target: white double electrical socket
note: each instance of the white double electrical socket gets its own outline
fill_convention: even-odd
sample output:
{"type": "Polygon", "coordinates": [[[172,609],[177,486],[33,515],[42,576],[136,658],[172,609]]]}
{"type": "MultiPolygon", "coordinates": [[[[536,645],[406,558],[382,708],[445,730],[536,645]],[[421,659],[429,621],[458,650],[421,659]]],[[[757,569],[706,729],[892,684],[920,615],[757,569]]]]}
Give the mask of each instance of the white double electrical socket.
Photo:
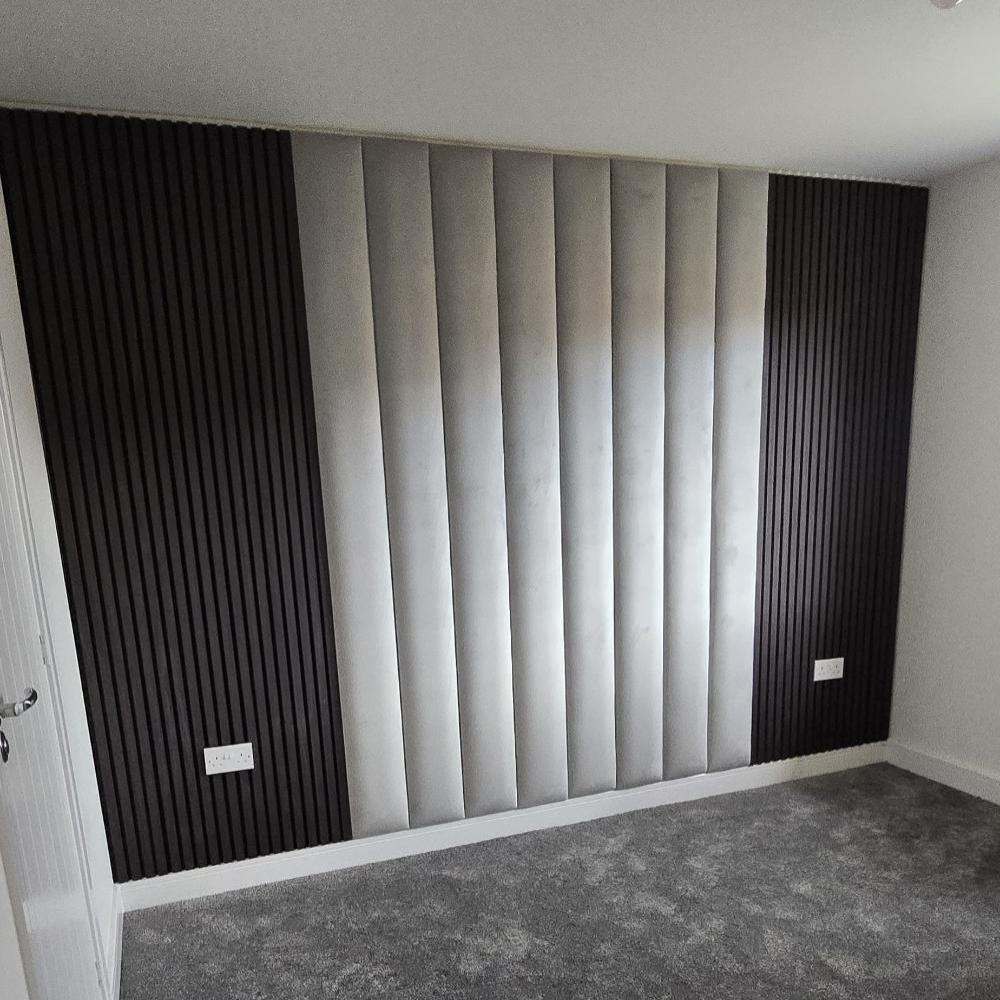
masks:
{"type": "Polygon", "coordinates": [[[844,657],[838,657],[836,658],[820,659],[815,661],[814,672],[814,682],[842,679],[844,671],[844,657]]]}
{"type": "Polygon", "coordinates": [[[251,743],[238,744],[204,749],[205,765],[205,773],[209,775],[254,769],[253,747],[251,743]]]}

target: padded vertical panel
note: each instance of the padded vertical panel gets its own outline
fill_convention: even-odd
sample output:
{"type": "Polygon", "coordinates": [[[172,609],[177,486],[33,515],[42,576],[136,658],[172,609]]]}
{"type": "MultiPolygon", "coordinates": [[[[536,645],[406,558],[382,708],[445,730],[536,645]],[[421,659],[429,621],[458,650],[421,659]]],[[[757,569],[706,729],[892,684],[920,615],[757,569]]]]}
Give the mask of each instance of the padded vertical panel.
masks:
{"type": "Polygon", "coordinates": [[[361,147],[359,139],[294,133],[293,152],[317,426],[340,680],[349,794],[354,833],[360,837],[407,828],[408,816],[379,405],[370,289],[361,147]]]}
{"type": "Polygon", "coordinates": [[[441,372],[442,383],[464,785],[467,816],[480,815],[513,808],[517,805],[501,390],[491,151],[432,145],[430,158],[441,372]]]}
{"type": "Polygon", "coordinates": [[[440,369],[438,343],[431,202],[427,144],[365,139],[363,149],[373,311],[380,400],[410,823],[417,826],[462,818],[464,812],[440,369]]]}
{"type": "Polygon", "coordinates": [[[658,164],[615,160],[611,168],[612,214],[612,321],[615,571],[616,633],[615,637],[616,689],[617,786],[629,787],[661,780],[663,762],[663,723],[664,388],[665,166],[658,164]]]}
{"type": "Polygon", "coordinates": [[[561,551],[558,385],[555,289],[553,173],[551,156],[497,151],[494,155],[494,188],[506,486],[518,796],[518,805],[527,806],[564,799],[568,794],[561,551]]]}
{"type": "Polygon", "coordinates": [[[559,408],[569,792],[575,796],[615,788],[613,515],[610,188],[610,165],[607,159],[556,157],[554,167],[559,408]]]}
{"type": "Polygon", "coordinates": [[[665,613],[664,636],[664,779],[703,773],[707,769],[713,408],[718,171],[711,168],[667,167],[666,226],[665,613]]]}
{"type": "Polygon", "coordinates": [[[709,769],[720,770],[750,763],[753,678],[758,487],[766,266],[768,175],[749,171],[720,171],[719,175],[712,525],[712,553],[709,715],[709,769]]]}

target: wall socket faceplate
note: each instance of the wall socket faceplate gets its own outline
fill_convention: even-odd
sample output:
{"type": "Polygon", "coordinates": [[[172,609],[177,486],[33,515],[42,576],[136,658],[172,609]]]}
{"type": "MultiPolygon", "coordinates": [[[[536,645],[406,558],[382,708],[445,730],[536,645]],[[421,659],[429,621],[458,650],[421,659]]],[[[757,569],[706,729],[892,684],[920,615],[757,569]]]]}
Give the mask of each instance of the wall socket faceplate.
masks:
{"type": "Polygon", "coordinates": [[[209,775],[254,769],[253,747],[251,743],[232,745],[208,748],[204,748],[205,766],[205,773],[209,775]]]}
{"type": "Polygon", "coordinates": [[[814,672],[814,682],[842,679],[844,671],[844,657],[820,659],[815,661],[814,672]]]}

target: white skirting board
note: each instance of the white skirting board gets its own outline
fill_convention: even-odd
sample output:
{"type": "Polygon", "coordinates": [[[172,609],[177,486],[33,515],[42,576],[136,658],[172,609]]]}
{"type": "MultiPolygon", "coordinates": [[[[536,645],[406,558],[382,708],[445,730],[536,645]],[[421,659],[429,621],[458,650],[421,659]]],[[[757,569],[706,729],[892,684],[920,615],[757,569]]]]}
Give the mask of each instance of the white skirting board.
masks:
{"type": "Polygon", "coordinates": [[[114,892],[114,918],[111,923],[105,944],[104,965],[104,976],[106,976],[106,992],[109,1000],[118,1000],[120,995],[123,917],[124,913],[122,887],[117,885],[114,892]]]}
{"type": "Polygon", "coordinates": [[[817,755],[660,782],[636,788],[614,790],[533,807],[436,825],[129,882],[119,886],[125,912],[316,874],[597,819],[603,817],[781,783],[885,761],[886,743],[876,743],[817,755]]]}
{"type": "Polygon", "coordinates": [[[125,883],[116,887],[117,918],[106,956],[112,1000],[118,999],[121,970],[122,918],[125,912],[403,857],[670,804],[761,787],[884,762],[1000,805],[1000,775],[985,772],[890,741],[782,761],[661,782],[643,787],[611,791],[540,806],[346,842],[125,883]]]}
{"type": "Polygon", "coordinates": [[[886,745],[885,761],[900,768],[990,802],[1000,805],[1000,774],[973,768],[945,756],[931,754],[905,745],[891,739],[886,745]]]}

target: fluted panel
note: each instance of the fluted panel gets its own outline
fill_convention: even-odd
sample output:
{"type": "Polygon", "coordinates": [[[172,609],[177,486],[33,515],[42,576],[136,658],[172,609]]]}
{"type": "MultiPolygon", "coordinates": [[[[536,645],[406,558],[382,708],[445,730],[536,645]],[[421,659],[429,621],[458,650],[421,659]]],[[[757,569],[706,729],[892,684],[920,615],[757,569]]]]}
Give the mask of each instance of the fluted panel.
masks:
{"type": "Polygon", "coordinates": [[[369,259],[381,417],[410,823],[415,826],[461,818],[464,814],[442,401],[438,342],[430,179],[426,144],[367,139],[362,142],[369,244],[369,259]]]}
{"type": "Polygon", "coordinates": [[[719,171],[712,514],[710,669],[708,732],[708,761],[711,771],[749,764],[753,687],[753,656],[762,366],[767,244],[768,175],[760,173],[725,170],[719,171]]]}
{"type": "Polygon", "coordinates": [[[462,749],[466,813],[471,816],[513,808],[517,805],[505,488],[492,163],[491,151],[432,145],[430,157],[439,336],[443,400],[462,749]]]}
{"type": "Polygon", "coordinates": [[[927,200],[925,188],[776,176],[771,179],[760,499],[753,761],[767,761],[884,739],[888,736],[916,336],[927,200]],[[813,682],[816,658],[845,657],[843,680],[813,682]]]}
{"type": "Polygon", "coordinates": [[[122,880],[334,841],[349,835],[329,592],[289,138],[285,133],[55,114],[2,112],[0,154],[22,303],[115,876],[122,880]],[[202,769],[203,747],[245,741],[255,744],[256,770],[207,778],[202,769]]]}
{"type": "Polygon", "coordinates": [[[659,164],[624,161],[611,162],[612,365],[613,391],[615,628],[617,786],[631,787],[663,778],[664,411],[665,167],[659,164]]]}
{"type": "Polygon", "coordinates": [[[665,387],[665,460],[664,719],[664,778],[676,778],[707,771],[712,480],[718,172],[712,168],[667,167],[666,202],[665,387]]]}
{"type": "Polygon", "coordinates": [[[322,479],[343,714],[345,748],[353,828],[357,837],[407,828],[408,811],[378,389],[369,272],[361,145],[358,139],[297,133],[292,139],[316,412],[319,461],[322,479]]]}
{"type": "Polygon", "coordinates": [[[557,342],[556,331],[554,214],[552,157],[542,154],[494,153],[494,192],[506,487],[518,797],[520,807],[564,799],[568,794],[561,543],[557,342]]]}
{"type": "Polygon", "coordinates": [[[615,729],[612,402],[610,164],[605,158],[556,157],[554,171],[560,452],[569,794],[583,795],[616,787],[615,729]]]}

